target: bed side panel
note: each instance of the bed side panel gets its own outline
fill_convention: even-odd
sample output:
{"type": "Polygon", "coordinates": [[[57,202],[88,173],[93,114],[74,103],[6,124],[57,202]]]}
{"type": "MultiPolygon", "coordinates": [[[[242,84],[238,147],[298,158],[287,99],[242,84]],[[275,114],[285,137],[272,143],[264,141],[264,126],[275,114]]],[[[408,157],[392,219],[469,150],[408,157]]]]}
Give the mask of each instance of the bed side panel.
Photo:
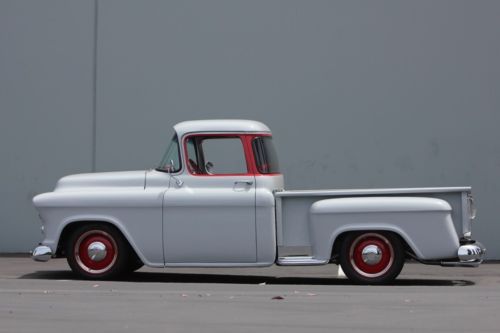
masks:
{"type": "Polygon", "coordinates": [[[324,199],[316,202],[311,206],[310,213],[309,231],[313,252],[313,256],[317,259],[325,259],[330,258],[333,243],[337,236],[346,231],[367,230],[382,230],[395,232],[401,236],[421,259],[429,260],[455,257],[459,241],[451,216],[451,207],[446,201],[433,198],[411,197],[358,197],[352,198],[324,199]]]}

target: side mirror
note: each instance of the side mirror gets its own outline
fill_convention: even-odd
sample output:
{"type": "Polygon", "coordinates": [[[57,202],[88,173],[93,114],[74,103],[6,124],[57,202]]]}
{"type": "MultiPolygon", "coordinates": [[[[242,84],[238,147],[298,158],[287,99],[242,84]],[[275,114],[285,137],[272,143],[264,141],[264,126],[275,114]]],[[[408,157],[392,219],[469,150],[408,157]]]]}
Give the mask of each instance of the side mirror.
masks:
{"type": "Polygon", "coordinates": [[[169,163],[165,165],[164,170],[168,173],[173,173],[175,169],[175,165],[173,159],[172,161],[171,159],[169,163]]]}
{"type": "Polygon", "coordinates": [[[174,166],[171,164],[167,164],[166,166],[165,164],[164,170],[168,173],[172,173],[174,170],[174,166]]]}
{"type": "MultiPolygon", "coordinates": [[[[165,166],[165,171],[169,174],[171,174],[175,172],[175,164],[173,160],[169,160],[171,161],[166,165],[165,166]]],[[[177,186],[180,187],[183,185],[183,181],[175,176],[176,175],[170,175],[171,178],[174,179],[177,186]]]]}

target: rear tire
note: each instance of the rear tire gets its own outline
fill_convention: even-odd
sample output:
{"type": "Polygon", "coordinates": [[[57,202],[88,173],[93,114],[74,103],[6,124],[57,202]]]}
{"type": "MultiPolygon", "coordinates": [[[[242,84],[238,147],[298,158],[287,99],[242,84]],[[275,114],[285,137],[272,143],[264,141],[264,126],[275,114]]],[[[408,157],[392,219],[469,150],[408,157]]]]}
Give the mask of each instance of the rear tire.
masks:
{"type": "Polygon", "coordinates": [[[78,228],[70,235],[66,245],[67,261],[73,272],[85,279],[107,279],[116,277],[127,271],[127,269],[130,265],[129,258],[136,254],[131,251],[129,245],[120,232],[113,227],[102,224],[89,224],[78,228]]]}
{"type": "Polygon", "coordinates": [[[344,239],[341,246],[340,257],[340,263],[343,270],[347,277],[353,282],[359,284],[386,284],[392,282],[399,274],[403,267],[405,259],[403,247],[398,237],[392,233],[375,231],[377,232],[361,232],[348,234],[344,239]]]}

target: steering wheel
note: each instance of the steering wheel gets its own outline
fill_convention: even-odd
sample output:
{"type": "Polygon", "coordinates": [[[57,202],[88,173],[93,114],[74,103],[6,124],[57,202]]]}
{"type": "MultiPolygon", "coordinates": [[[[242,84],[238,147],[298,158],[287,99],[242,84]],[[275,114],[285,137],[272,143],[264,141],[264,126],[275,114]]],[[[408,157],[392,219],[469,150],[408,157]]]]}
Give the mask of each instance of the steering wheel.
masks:
{"type": "Polygon", "coordinates": [[[197,174],[201,173],[201,171],[199,167],[194,160],[190,159],[188,161],[189,168],[192,174],[197,174]]]}

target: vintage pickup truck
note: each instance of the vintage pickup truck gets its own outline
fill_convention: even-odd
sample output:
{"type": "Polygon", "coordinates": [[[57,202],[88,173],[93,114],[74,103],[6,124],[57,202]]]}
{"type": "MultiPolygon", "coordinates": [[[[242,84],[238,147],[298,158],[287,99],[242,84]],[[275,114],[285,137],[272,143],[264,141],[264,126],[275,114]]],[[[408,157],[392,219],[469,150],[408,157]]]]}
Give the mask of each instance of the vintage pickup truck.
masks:
{"type": "Polygon", "coordinates": [[[32,254],[36,261],[46,261],[52,257],[66,257],[71,269],[81,277],[91,279],[105,279],[136,270],[143,265],[154,267],[232,267],[340,264],[347,277],[356,283],[371,284],[388,283],[398,276],[406,259],[411,258],[425,264],[448,266],[477,266],[483,261],[485,248],[471,238],[471,222],[476,214],[470,187],[339,190],[313,190],[285,191],[269,127],[259,122],[246,120],[202,120],[182,122],[174,126],[175,133],[161,162],[156,169],[144,171],[97,173],[73,175],[60,179],[54,191],[38,195],[33,200],[41,219],[44,239],[32,254]]]}

